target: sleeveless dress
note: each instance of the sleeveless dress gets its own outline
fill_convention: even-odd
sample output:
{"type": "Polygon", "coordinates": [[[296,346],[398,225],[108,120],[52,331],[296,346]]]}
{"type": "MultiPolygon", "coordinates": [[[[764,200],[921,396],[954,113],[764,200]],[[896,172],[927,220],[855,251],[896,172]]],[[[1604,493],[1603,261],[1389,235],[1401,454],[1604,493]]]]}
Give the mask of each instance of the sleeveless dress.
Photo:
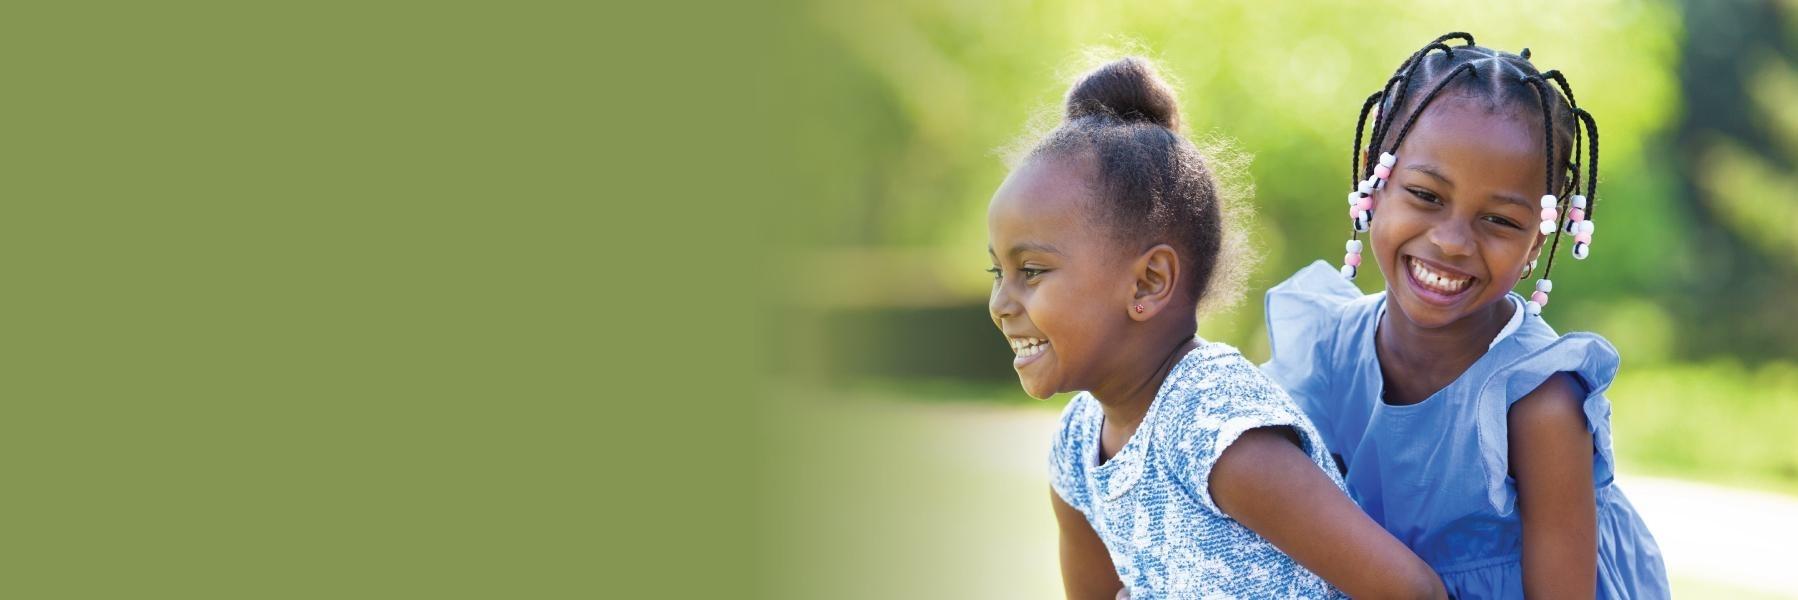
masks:
{"type": "Polygon", "coordinates": [[[1375,346],[1375,333],[1386,299],[1384,292],[1365,296],[1329,265],[1319,260],[1268,292],[1266,306],[1272,358],[1261,369],[1284,387],[1317,426],[1327,446],[1340,457],[1351,497],[1372,517],[1437,571],[1453,598],[1522,598],[1522,535],[1515,480],[1508,476],[1508,409],[1558,371],[1572,373],[1588,392],[1583,408],[1592,439],[1598,549],[1596,598],[1669,598],[1670,593],[1660,551],[1651,534],[1615,481],[1609,417],[1612,408],[1603,394],[1615,376],[1621,359],[1612,345],[1593,333],[1558,334],[1539,317],[1523,316],[1521,296],[1509,294],[1518,315],[1474,364],[1447,386],[1418,404],[1400,406],[1383,403],[1383,380],[1375,346]]]}
{"type": "Polygon", "coordinates": [[[1089,392],[1076,395],[1064,411],[1049,456],[1051,484],[1058,497],[1083,514],[1105,544],[1116,572],[1133,600],[1239,598],[1346,598],[1326,582],[1301,566],[1262,537],[1223,513],[1210,496],[1207,479],[1216,460],[1242,433],[1258,427],[1287,426],[1298,432],[1310,460],[1340,487],[1341,481],[1315,429],[1282,390],[1230,345],[1202,341],[1169,372],[1137,430],[1109,461],[1099,464],[1099,438],[1104,419],[1103,409],[1089,392]]]}

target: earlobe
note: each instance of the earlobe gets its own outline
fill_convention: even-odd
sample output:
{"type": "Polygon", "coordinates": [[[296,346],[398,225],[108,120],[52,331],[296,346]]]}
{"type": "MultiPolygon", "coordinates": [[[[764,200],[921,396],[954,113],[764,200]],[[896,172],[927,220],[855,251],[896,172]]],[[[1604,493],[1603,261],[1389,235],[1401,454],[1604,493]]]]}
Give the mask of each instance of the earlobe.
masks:
{"type": "Polygon", "coordinates": [[[1145,321],[1154,317],[1162,307],[1171,302],[1176,292],[1180,266],[1177,252],[1168,244],[1158,244],[1137,258],[1135,265],[1136,280],[1134,286],[1130,317],[1136,320],[1145,321]]]}

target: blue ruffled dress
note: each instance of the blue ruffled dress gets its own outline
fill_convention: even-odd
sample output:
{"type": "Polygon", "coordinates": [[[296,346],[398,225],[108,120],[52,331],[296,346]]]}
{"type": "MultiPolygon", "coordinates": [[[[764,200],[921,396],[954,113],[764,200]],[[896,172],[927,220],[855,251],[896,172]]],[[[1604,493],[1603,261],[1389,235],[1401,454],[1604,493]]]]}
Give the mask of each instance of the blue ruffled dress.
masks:
{"type": "Polygon", "coordinates": [[[1593,465],[1598,533],[1597,598],[1668,598],[1670,593],[1660,551],[1649,530],[1613,480],[1614,468],[1610,431],[1610,404],[1603,394],[1617,373],[1620,359],[1612,344],[1590,332],[1559,335],[1539,317],[1522,317],[1522,298],[1511,293],[1518,314],[1480,358],[1453,382],[1418,404],[1400,406],[1383,403],[1383,380],[1375,347],[1375,331],[1386,301],[1384,292],[1365,296],[1329,265],[1319,260],[1268,292],[1266,306],[1272,358],[1261,369],[1282,385],[1316,425],[1327,447],[1339,456],[1351,497],[1373,518],[1439,572],[1452,598],[1523,598],[1521,557],[1522,539],[1515,480],[1508,475],[1507,413],[1511,405],[1558,372],[1573,373],[1589,393],[1583,407],[1594,444],[1593,465]]]}

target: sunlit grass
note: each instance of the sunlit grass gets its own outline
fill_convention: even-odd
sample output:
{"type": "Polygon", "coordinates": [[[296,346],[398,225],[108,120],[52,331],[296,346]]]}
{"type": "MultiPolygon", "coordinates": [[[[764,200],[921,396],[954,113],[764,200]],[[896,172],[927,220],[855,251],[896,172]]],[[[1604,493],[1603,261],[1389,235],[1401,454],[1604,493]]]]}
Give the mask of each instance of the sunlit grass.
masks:
{"type": "Polygon", "coordinates": [[[1798,364],[1773,363],[1751,368],[1730,361],[1704,364],[1632,367],[1627,364],[1608,396],[1613,405],[1614,445],[1622,462],[1650,473],[1798,494],[1798,380],[1798,364]]]}

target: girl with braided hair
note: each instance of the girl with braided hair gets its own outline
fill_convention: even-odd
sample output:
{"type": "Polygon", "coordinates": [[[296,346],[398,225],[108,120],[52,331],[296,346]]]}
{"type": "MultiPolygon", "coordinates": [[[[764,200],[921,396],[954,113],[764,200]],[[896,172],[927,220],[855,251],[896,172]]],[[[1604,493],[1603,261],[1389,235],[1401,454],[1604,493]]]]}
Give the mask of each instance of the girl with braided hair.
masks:
{"type": "Polygon", "coordinates": [[[1411,55],[1360,110],[1351,158],[1350,237],[1340,269],[1319,261],[1268,292],[1266,311],[1273,358],[1261,368],[1284,387],[1315,424],[1343,473],[1350,495],[1366,513],[1433,567],[1456,598],[1664,598],[1670,596],[1659,549],[1642,520],[1616,484],[1606,391],[1621,362],[1612,344],[1592,333],[1557,334],[1542,317],[1554,284],[1549,277],[1560,249],[1579,260],[1589,257],[1595,229],[1599,138],[1596,120],[1576,104],[1572,87],[1559,71],[1538,71],[1526,49],[1516,55],[1475,45],[1472,35],[1457,32],[1440,37],[1411,55]],[[1364,232],[1387,290],[1364,296],[1352,283],[1361,265],[1364,232]],[[1540,275],[1527,298],[1511,291],[1531,275],[1540,275]]]}

